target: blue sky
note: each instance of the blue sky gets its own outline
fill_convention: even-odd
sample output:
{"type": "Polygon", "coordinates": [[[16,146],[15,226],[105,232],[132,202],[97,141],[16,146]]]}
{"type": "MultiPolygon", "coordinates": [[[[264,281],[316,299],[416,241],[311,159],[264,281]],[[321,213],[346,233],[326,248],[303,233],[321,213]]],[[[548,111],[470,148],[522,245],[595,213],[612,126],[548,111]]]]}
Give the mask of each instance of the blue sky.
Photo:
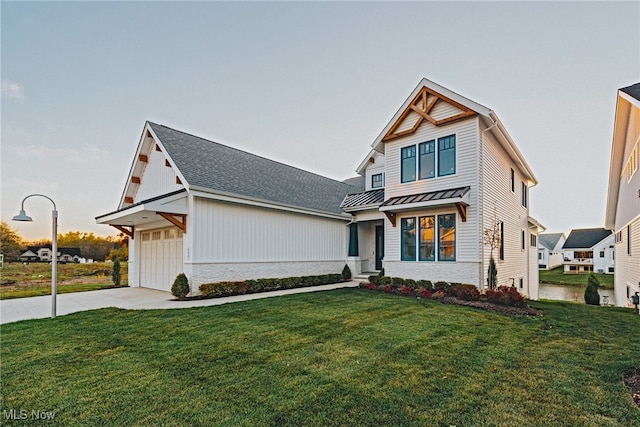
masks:
{"type": "MultiPolygon", "coordinates": [[[[92,231],[99,235],[116,235],[116,229],[95,225],[95,217],[116,209],[146,119],[340,180],[349,178],[368,152],[372,142],[423,76],[496,111],[541,182],[531,192],[531,213],[552,232],[569,232],[571,228],[603,226],[616,89],[640,81],[640,3],[634,2],[50,2],[1,2],[2,151],[1,218],[7,222],[18,212],[23,196],[42,192],[57,201],[61,231],[92,231]]],[[[10,223],[28,240],[49,237],[51,204],[35,197],[26,203],[34,223],[10,223]]]]}

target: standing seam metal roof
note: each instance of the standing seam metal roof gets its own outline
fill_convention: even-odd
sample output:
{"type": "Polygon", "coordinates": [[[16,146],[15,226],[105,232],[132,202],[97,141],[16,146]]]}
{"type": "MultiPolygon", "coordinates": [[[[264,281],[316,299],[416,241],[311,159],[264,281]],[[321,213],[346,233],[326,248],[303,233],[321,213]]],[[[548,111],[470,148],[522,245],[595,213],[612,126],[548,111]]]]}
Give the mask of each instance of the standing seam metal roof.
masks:
{"type": "Polygon", "coordinates": [[[360,190],[360,188],[259,156],[154,123],[147,122],[190,186],[195,186],[222,192],[280,204],[337,214],[343,213],[340,206],[346,195],[360,190]]]}

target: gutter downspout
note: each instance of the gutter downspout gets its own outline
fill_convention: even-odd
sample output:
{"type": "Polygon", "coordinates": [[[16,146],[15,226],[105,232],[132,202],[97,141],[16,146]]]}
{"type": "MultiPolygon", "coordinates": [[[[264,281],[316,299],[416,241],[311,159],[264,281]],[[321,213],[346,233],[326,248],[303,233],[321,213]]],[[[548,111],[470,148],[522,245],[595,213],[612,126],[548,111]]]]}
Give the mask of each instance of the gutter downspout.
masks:
{"type": "MultiPolygon", "coordinates": [[[[484,167],[484,145],[485,133],[498,125],[497,121],[490,116],[490,119],[494,122],[491,126],[482,131],[480,135],[479,148],[479,172],[478,176],[479,184],[478,188],[479,198],[484,208],[484,167]]],[[[480,272],[479,277],[481,278],[480,283],[480,290],[484,292],[485,286],[484,270],[485,254],[484,245],[482,237],[484,234],[484,209],[478,209],[479,214],[481,217],[479,223],[480,249],[481,262],[480,265],[480,272]]]]}

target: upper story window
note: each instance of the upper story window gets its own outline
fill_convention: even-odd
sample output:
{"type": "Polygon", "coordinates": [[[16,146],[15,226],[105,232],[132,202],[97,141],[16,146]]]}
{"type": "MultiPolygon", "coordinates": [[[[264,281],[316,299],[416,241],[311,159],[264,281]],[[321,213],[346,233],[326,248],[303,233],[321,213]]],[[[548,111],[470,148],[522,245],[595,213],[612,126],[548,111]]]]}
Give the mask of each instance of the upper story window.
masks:
{"type": "Polygon", "coordinates": [[[383,175],[382,173],[378,173],[371,176],[371,187],[374,189],[383,187],[383,175]]]}
{"type": "Polygon", "coordinates": [[[455,174],[456,170],[456,157],[455,153],[456,145],[455,135],[448,136],[438,139],[438,176],[443,176],[455,174]]]}
{"type": "Polygon", "coordinates": [[[405,147],[401,149],[401,182],[411,182],[416,180],[416,149],[415,145],[413,146],[405,147]]]}
{"type": "Polygon", "coordinates": [[[511,192],[515,192],[515,173],[513,168],[511,168],[510,173],[510,178],[511,192]]]}
{"type": "Polygon", "coordinates": [[[452,175],[456,173],[456,135],[451,135],[418,144],[418,162],[416,162],[416,145],[401,148],[401,183],[412,182],[416,180],[416,168],[417,170],[418,179],[422,180],[436,177],[436,172],[438,177],[452,175]]]}
{"type": "Polygon", "coordinates": [[[528,208],[528,188],[526,184],[527,183],[522,182],[522,206],[526,208],[527,206],[528,208]]]}
{"type": "Polygon", "coordinates": [[[626,176],[628,184],[631,181],[638,169],[638,162],[639,164],[638,155],[638,146],[640,142],[640,137],[638,141],[634,146],[622,172],[622,176],[626,176]]]}
{"type": "Polygon", "coordinates": [[[435,140],[432,140],[419,144],[419,179],[426,179],[435,177],[435,163],[436,159],[435,146],[435,140]]]}

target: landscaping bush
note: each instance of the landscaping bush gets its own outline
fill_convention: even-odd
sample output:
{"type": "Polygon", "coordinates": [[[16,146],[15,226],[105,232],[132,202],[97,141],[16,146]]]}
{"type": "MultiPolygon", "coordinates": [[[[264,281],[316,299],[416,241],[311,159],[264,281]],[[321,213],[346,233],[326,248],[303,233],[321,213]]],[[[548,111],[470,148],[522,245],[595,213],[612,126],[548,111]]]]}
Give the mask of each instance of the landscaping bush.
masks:
{"type": "Polygon", "coordinates": [[[418,280],[416,283],[417,287],[429,290],[432,290],[433,288],[432,282],[428,280],[418,280]]]}
{"type": "Polygon", "coordinates": [[[412,288],[406,285],[399,288],[399,293],[403,295],[411,295],[413,292],[412,288]]]}
{"type": "Polygon", "coordinates": [[[405,279],[403,284],[413,290],[417,289],[417,283],[415,280],[411,279],[405,279]]]}
{"type": "Polygon", "coordinates": [[[428,289],[423,289],[421,288],[416,290],[417,295],[423,298],[431,298],[432,294],[432,292],[428,289]]]}
{"type": "Polygon", "coordinates": [[[112,273],[111,272],[112,277],[112,280],[115,286],[120,286],[121,280],[121,267],[120,262],[118,257],[117,256],[113,258],[112,273]]]}
{"type": "Polygon", "coordinates": [[[588,278],[586,287],[584,295],[585,303],[589,305],[600,305],[600,296],[598,292],[598,289],[600,285],[598,278],[592,273],[591,273],[588,278]]]}
{"type": "Polygon", "coordinates": [[[373,283],[369,282],[364,285],[367,289],[371,290],[375,290],[377,287],[377,285],[373,283]]]}
{"type": "Polygon", "coordinates": [[[191,290],[186,276],[183,272],[177,275],[171,288],[171,294],[181,300],[184,300],[186,296],[191,290]]]}
{"type": "Polygon", "coordinates": [[[381,276],[376,275],[372,275],[368,277],[369,283],[374,283],[372,284],[378,285],[379,284],[379,280],[381,276]]]}
{"type": "Polygon", "coordinates": [[[388,276],[380,276],[378,280],[378,284],[381,285],[388,285],[392,284],[392,278],[388,276]]]}
{"type": "Polygon", "coordinates": [[[399,288],[403,286],[405,282],[406,281],[402,278],[398,277],[392,277],[391,279],[391,283],[395,288],[399,288]]]}
{"type": "Polygon", "coordinates": [[[440,290],[444,292],[446,294],[451,287],[451,285],[449,282],[439,281],[434,284],[434,287],[436,291],[440,290]]]}
{"type": "Polygon", "coordinates": [[[392,292],[394,289],[392,285],[384,285],[383,288],[384,291],[388,293],[392,292]]]}
{"type": "Polygon", "coordinates": [[[467,285],[457,284],[459,285],[452,286],[449,291],[450,295],[457,298],[468,301],[476,301],[480,300],[481,295],[478,289],[473,285],[467,285]]]}
{"type": "Polygon", "coordinates": [[[349,266],[345,264],[341,274],[342,278],[343,281],[347,281],[351,280],[352,276],[351,270],[350,270],[349,266]]]}
{"type": "Polygon", "coordinates": [[[342,274],[328,274],[319,276],[311,276],[280,278],[269,278],[241,281],[229,281],[203,284],[199,287],[202,298],[215,297],[219,297],[278,290],[336,283],[342,282],[342,274]]]}
{"type": "Polygon", "coordinates": [[[501,286],[493,290],[486,290],[485,297],[488,302],[503,305],[517,307],[527,307],[527,301],[526,297],[520,294],[515,288],[506,286],[501,286]]]}
{"type": "Polygon", "coordinates": [[[438,300],[442,298],[446,297],[446,294],[442,289],[438,290],[431,295],[431,298],[435,300],[438,300]]]}

